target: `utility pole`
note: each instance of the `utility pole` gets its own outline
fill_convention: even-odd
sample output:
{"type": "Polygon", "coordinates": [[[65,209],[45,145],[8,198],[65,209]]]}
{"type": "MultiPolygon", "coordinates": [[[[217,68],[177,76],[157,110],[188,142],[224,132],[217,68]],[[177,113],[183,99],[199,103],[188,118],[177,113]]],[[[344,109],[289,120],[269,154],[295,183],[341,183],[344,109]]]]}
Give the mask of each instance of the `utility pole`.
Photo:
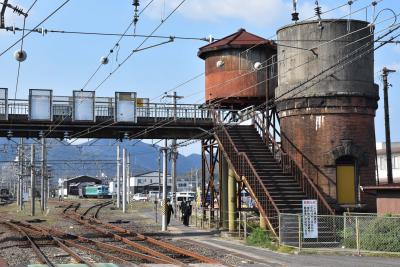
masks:
{"type": "Polygon", "coordinates": [[[382,71],[383,85],[384,85],[383,89],[384,95],[384,108],[385,124],[386,146],[387,171],[387,178],[388,184],[393,184],[392,160],[391,146],[390,127],[389,109],[388,92],[388,82],[387,78],[389,73],[391,73],[395,72],[395,70],[391,70],[384,67],[382,71]]]}
{"type": "Polygon", "coordinates": [[[20,140],[19,160],[19,170],[20,168],[19,177],[18,189],[19,195],[19,210],[22,211],[24,205],[23,204],[24,199],[23,198],[24,192],[23,187],[24,189],[24,174],[25,176],[24,167],[24,140],[22,137],[20,140]]]}
{"type": "Polygon", "coordinates": [[[117,145],[117,161],[116,178],[116,187],[117,203],[117,207],[119,210],[120,206],[120,182],[121,184],[120,177],[120,170],[121,166],[120,157],[120,147],[121,146],[117,145]]]}
{"type": "Polygon", "coordinates": [[[127,169],[126,173],[127,177],[127,204],[131,203],[130,202],[130,153],[127,153],[127,169]]]}
{"type": "Polygon", "coordinates": [[[126,163],[127,157],[126,152],[126,148],[123,148],[122,159],[122,180],[123,178],[122,185],[122,205],[123,213],[126,213],[126,197],[127,192],[126,188],[127,184],[126,173],[127,168],[126,167],[126,163]]]}
{"type": "Polygon", "coordinates": [[[171,149],[172,169],[171,171],[172,175],[172,189],[171,187],[172,195],[172,200],[175,218],[177,217],[177,201],[176,197],[177,185],[177,174],[176,167],[177,159],[178,155],[176,145],[176,139],[174,139],[172,140],[171,149]]]}
{"type": "Polygon", "coordinates": [[[20,189],[21,171],[22,167],[21,169],[21,146],[20,143],[17,147],[17,151],[18,155],[17,157],[18,161],[17,162],[18,166],[17,177],[17,187],[16,191],[17,201],[17,208],[19,211],[21,206],[20,199],[20,193],[21,195],[20,189]]]}
{"type": "Polygon", "coordinates": [[[35,178],[35,148],[34,144],[31,144],[31,162],[30,162],[31,178],[31,216],[35,216],[35,187],[36,183],[35,178]]]}
{"type": "Polygon", "coordinates": [[[158,189],[158,197],[157,202],[160,199],[161,195],[161,152],[162,151],[158,150],[158,186],[159,184],[158,189]]]}
{"type": "Polygon", "coordinates": [[[178,99],[182,99],[185,97],[181,96],[178,96],[176,92],[172,92],[174,93],[171,95],[166,94],[162,97],[165,98],[172,98],[173,100],[174,116],[174,120],[177,120],[177,101],[178,99]]]}
{"type": "Polygon", "coordinates": [[[41,192],[40,190],[41,198],[41,209],[42,213],[44,212],[45,208],[45,175],[45,158],[46,150],[45,146],[46,146],[45,138],[43,136],[41,139],[41,192]]]}
{"type": "Polygon", "coordinates": [[[163,159],[163,178],[162,183],[163,187],[162,202],[162,206],[163,210],[162,215],[162,231],[167,231],[167,218],[166,214],[167,210],[167,180],[168,164],[167,166],[168,154],[167,152],[168,148],[167,139],[165,139],[165,144],[163,148],[162,147],[163,159]]]}
{"type": "MultiPolygon", "coordinates": [[[[177,214],[176,209],[176,182],[177,184],[176,167],[177,154],[176,147],[176,139],[173,139],[172,142],[171,148],[172,168],[172,198],[173,208],[175,212],[175,218],[177,214]]],[[[164,97],[173,99],[174,120],[176,121],[178,116],[177,111],[177,100],[180,99],[185,98],[182,96],[178,96],[175,90],[172,95],[170,95],[166,94],[164,97]]]]}

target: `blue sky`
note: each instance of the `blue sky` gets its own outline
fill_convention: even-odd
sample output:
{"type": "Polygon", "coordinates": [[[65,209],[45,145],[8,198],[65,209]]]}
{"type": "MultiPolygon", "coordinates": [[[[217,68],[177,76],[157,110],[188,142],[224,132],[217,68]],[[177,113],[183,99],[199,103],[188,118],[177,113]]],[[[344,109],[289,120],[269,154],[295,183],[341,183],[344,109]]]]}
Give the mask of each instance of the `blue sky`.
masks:
{"type": "MultiPolygon", "coordinates": [[[[29,88],[53,89],[55,95],[71,95],[73,90],[79,90],[98,65],[101,56],[106,55],[111,47],[115,44],[117,37],[82,36],[62,34],[49,34],[42,36],[36,32],[25,39],[24,49],[28,54],[28,58],[21,66],[21,74],[17,97],[27,98],[29,88]]],[[[188,0],[155,34],[195,37],[206,37],[210,35],[219,38],[232,33],[241,28],[261,36],[275,38],[275,32],[281,26],[290,23],[291,0],[188,0]]],[[[96,91],[97,96],[113,96],[114,91],[137,91],[139,97],[153,98],[170,89],[176,85],[204,71],[204,62],[197,57],[198,48],[207,43],[200,41],[189,41],[177,40],[173,43],[136,54],[105,83],[96,91]]],[[[62,30],[121,33],[133,18],[132,1],[84,0],[86,1],[71,0],[64,8],[43,25],[44,28],[62,30]]],[[[159,24],[163,13],[167,14],[181,1],[177,0],[157,0],[141,15],[137,28],[137,34],[148,34],[159,24]]],[[[392,141],[400,141],[400,108],[398,104],[400,97],[400,72],[390,75],[390,97],[392,141]]],[[[379,70],[386,66],[400,70],[400,45],[390,44],[375,53],[375,81],[381,87],[379,70]]],[[[19,48],[15,47],[0,58],[0,87],[9,88],[9,95],[14,95],[18,63],[13,59],[13,53],[19,48]]],[[[38,0],[27,20],[27,28],[31,28],[64,1],[58,0],[38,0]]],[[[188,97],[182,102],[191,103],[203,103],[204,76],[193,82],[179,89],[178,94],[188,97]]],[[[144,39],[127,37],[120,43],[119,62],[144,39]]],[[[86,89],[92,89],[117,65],[114,56],[107,65],[99,72],[86,89]]],[[[384,141],[383,104],[381,99],[376,119],[376,133],[377,141],[384,141]]],[[[0,31],[0,53],[21,35],[21,32],[14,33],[0,31]]],[[[299,0],[300,19],[304,19],[313,15],[314,1],[299,0]]],[[[377,5],[377,11],[389,7],[399,14],[400,10],[399,2],[395,0],[384,0],[377,5]]],[[[6,16],[6,26],[22,27],[22,19],[9,11],[6,16]]],[[[336,0],[319,0],[323,11],[347,2],[336,0]]],[[[325,18],[344,16],[349,9],[345,7],[321,17],[325,18]]],[[[34,0],[14,0],[9,2],[27,8],[34,0]]],[[[353,6],[353,10],[369,5],[371,0],[357,0],[353,6]]],[[[183,149],[183,154],[189,154],[198,149],[198,145],[183,149]]],[[[365,19],[365,11],[352,16],[356,18],[365,19]]],[[[147,42],[145,46],[161,42],[153,39],[147,42]]],[[[149,0],[141,0],[142,9],[149,0]]],[[[383,13],[381,19],[392,15],[388,13],[383,13]]],[[[368,20],[372,14],[372,9],[368,9],[368,20]]]]}

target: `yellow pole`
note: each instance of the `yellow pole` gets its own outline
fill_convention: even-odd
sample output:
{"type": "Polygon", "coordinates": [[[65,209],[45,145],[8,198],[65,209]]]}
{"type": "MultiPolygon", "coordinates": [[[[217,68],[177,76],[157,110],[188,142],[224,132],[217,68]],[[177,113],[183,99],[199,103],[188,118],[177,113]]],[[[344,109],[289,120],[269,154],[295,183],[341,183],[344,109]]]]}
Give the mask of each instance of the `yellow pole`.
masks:
{"type": "Polygon", "coordinates": [[[236,193],[237,189],[237,185],[233,169],[229,169],[228,176],[228,204],[229,224],[228,226],[229,232],[235,232],[237,228],[236,220],[237,216],[237,199],[236,201],[237,195],[236,193]]]}
{"type": "Polygon", "coordinates": [[[266,220],[265,219],[261,213],[260,215],[260,219],[259,224],[260,222],[260,228],[264,230],[268,229],[267,228],[266,220]]]}

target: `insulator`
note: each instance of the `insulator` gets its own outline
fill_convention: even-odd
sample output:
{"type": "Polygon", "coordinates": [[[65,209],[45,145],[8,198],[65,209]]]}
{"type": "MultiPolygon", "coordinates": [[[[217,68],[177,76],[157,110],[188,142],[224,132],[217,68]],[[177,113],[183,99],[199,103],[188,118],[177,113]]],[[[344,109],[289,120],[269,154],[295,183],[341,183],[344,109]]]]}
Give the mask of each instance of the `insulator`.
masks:
{"type": "Polygon", "coordinates": [[[17,6],[13,7],[12,8],[14,13],[18,13],[16,14],[21,15],[27,16],[26,12],[25,14],[23,10],[23,9],[17,6]]]}
{"type": "Polygon", "coordinates": [[[27,57],[27,53],[23,50],[18,50],[14,53],[14,57],[17,61],[21,62],[25,61],[27,57]]]}
{"type": "Polygon", "coordinates": [[[139,0],[134,0],[133,2],[133,6],[137,7],[140,6],[139,0]]]}
{"type": "Polygon", "coordinates": [[[290,15],[292,15],[292,21],[293,21],[297,22],[299,19],[299,13],[298,12],[294,12],[290,15]]]}
{"type": "Polygon", "coordinates": [[[103,56],[103,58],[102,56],[100,60],[101,64],[105,65],[109,63],[109,59],[108,58],[103,56]]]}
{"type": "Polygon", "coordinates": [[[321,8],[322,7],[318,6],[314,8],[316,16],[317,15],[320,19],[321,13],[322,15],[321,9],[321,8]]]}

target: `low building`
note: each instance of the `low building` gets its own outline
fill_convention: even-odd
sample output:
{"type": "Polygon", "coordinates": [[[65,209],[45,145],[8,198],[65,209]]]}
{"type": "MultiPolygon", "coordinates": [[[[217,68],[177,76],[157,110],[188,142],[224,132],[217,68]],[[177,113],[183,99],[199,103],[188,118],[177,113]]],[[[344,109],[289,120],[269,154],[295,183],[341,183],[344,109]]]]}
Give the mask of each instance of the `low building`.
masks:
{"type": "MultiPolygon", "coordinates": [[[[377,152],[377,164],[378,172],[377,183],[380,184],[386,184],[387,182],[387,170],[386,143],[382,142],[384,143],[378,143],[376,144],[377,152]]],[[[393,179],[395,183],[400,183],[400,142],[392,142],[391,148],[392,150],[392,161],[393,179]]]]}
{"type": "MultiPolygon", "coordinates": [[[[130,190],[131,194],[142,193],[148,194],[150,190],[151,191],[157,191],[159,190],[159,186],[162,186],[162,174],[161,172],[160,176],[158,171],[148,171],[150,172],[141,173],[130,177],[130,190]]],[[[167,191],[171,190],[172,179],[171,175],[168,174],[167,179],[167,191]]]]}
{"type": "Polygon", "coordinates": [[[72,177],[74,178],[69,178],[59,179],[59,195],[64,196],[72,195],[79,196],[79,191],[80,185],[85,184],[102,184],[102,180],[94,177],[83,175],[82,176],[72,177]]]}

